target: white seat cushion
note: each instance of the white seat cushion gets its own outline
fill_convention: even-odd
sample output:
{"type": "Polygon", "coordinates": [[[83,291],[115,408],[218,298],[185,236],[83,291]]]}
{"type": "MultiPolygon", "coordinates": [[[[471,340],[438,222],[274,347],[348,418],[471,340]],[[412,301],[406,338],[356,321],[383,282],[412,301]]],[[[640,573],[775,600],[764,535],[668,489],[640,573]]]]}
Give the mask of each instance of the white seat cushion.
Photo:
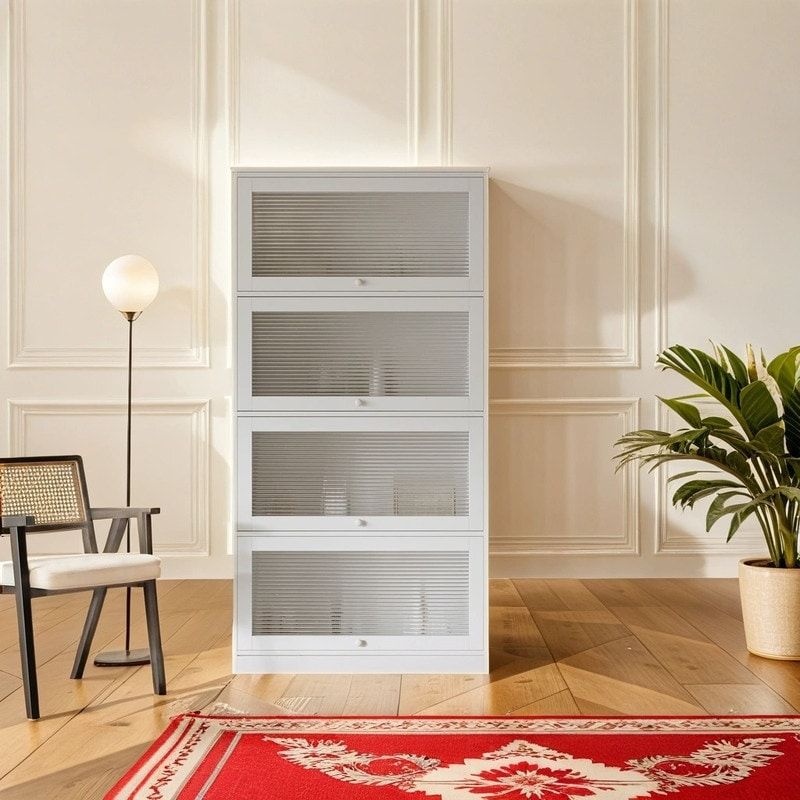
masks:
{"type": "MultiPolygon", "coordinates": [[[[151,555],[134,553],[101,553],[99,554],[86,554],[28,557],[31,588],[54,590],[72,589],[144,581],[160,577],[160,558],[151,555]]],[[[13,562],[7,561],[0,563],[0,582],[4,585],[14,585],[13,562]]]]}

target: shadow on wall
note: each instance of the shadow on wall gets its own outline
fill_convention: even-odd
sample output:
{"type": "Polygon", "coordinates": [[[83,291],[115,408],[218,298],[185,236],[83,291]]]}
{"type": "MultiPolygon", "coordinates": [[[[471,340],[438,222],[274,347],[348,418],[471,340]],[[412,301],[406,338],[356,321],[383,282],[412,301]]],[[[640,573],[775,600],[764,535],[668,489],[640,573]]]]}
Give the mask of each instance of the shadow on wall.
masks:
{"type": "MultiPolygon", "coordinates": [[[[490,333],[492,348],[583,348],[620,346],[624,308],[626,241],[635,231],[625,231],[622,199],[615,215],[600,212],[588,202],[583,204],[507,181],[493,179],[490,183],[490,256],[491,284],[490,333]]],[[[691,292],[694,282],[690,266],[673,250],[670,254],[670,298],[673,303],[691,292]]],[[[643,316],[654,310],[653,293],[647,289],[652,282],[640,274],[640,305],[643,316]]],[[[653,237],[641,230],[642,250],[653,237]]],[[[644,266],[652,264],[652,258],[639,259],[644,266]]],[[[630,264],[631,271],[641,269],[641,265],[630,264]]],[[[599,205],[604,199],[597,197],[594,205],[599,205]]]]}
{"type": "MultiPolygon", "coordinates": [[[[625,238],[635,232],[625,230],[622,201],[614,217],[598,212],[594,207],[503,180],[490,181],[490,340],[492,349],[515,348],[552,351],[621,346],[625,312],[625,238]]],[[[577,417],[552,419],[543,432],[539,422],[530,447],[518,436],[528,428],[527,422],[513,421],[507,429],[497,416],[493,421],[491,473],[509,486],[520,485],[512,473],[523,469],[530,477],[525,491],[507,492],[493,479],[491,531],[496,535],[552,537],[562,530],[583,541],[594,536],[618,538],[620,521],[626,512],[621,498],[621,476],[614,476],[611,423],[588,423],[577,417]],[[568,500],[581,494],[580,509],[568,500]]],[[[492,374],[492,398],[606,398],[640,396],[644,399],[639,427],[653,427],[654,395],[686,394],[689,390],[675,375],[653,371],[656,304],[654,264],[655,234],[643,212],[639,262],[629,265],[639,272],[642,352],[640,368],[495,369],[492,374]]],[[[665,521],[657,519],[649,487],[640,503],[640,535],[644,555],[654,547],[661,523],[669,527],[661,535],[691,544],[692,537],[705,537],[704,527],[670,513],[665,521]]],[[[672,247],[669,256],[669,302],[674,305],[692,294],[696,283],[690,264],[672,247]]],[[[699,575],[714,557],[690,555],[699,575]]],[[[641,481],[661,487],[660,477],[644,474],[641,481]]]]}

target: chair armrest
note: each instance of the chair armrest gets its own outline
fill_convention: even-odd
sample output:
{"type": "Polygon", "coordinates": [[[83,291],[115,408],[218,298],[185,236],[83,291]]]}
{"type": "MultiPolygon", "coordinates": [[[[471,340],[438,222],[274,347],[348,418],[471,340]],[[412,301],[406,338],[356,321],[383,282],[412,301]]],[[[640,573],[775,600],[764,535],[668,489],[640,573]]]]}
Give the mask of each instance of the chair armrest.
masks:
{"type": "Polygon", "coordinates": [[[123,534],[132,522],[127,521],[136,519],[140,553],[153,554],[152,535],[152,515],[160,513],[160,508],[134,507],[122,508],[95,508],[90,511],[93,520],[100,520],[111,519],[112,521],[104,552],[117,552],[121,543],[123,534]]]}
{"type": "Polygon", "coordinates": [[[134,518],[143,515],[152,515],[160,513],[160,508],[156,507],[150,508],[144,507],[140,508],[132,507],[125,507],[115,508],[112,507],[108,508],[95,508],[91,509],[91,516],[93,520],[117,519],[134,518]]]}
{"type": "Polygon", "coordinates": [[[13,528],[17,529],[32,526],[35,524],[35,519],[33,516],[17,515],[12,516],[4,516],[0,517],[0,528],[5,532],[13,528]]]}

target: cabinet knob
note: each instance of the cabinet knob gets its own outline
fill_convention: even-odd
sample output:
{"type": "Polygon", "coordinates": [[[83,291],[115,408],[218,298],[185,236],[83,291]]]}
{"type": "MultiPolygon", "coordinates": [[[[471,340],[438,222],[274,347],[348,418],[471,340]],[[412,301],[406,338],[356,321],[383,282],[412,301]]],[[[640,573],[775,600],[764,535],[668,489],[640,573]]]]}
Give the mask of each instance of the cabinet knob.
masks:
{"type": "Polygon", "coordinates": [[[360,527],[365,527],[367,524],[366,520],[362,518],[360,518],[356,520],[356,525],[360,527]]]}
{"type": "Polygon", "coordinates": [[[367,646],[367,641],[363,639],[358,639],[354,641],[357,648],[358,647],[362,648],[367,646]]]}
{"type": "Polygon", "coordinates": [[[361,398],[357,398],[355,401],[355,406],[357,407],[361,407],[365,406],[365,400],[361,398]]]}
{"type": "Polygon", "coordinates": [[[358,287],[362,287],[365,283],[364,279],[358,278],[357,277],[354,281],[354,285],[358,287]]]}

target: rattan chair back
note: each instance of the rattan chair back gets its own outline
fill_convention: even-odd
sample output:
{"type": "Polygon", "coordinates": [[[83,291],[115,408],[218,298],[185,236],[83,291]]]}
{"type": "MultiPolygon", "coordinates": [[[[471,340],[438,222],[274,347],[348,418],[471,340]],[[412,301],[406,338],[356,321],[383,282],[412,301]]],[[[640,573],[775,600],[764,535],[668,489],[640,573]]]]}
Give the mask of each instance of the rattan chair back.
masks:
{"type": "Polygon", "coordinates": [[[83,533],[84,547],[87,552],[96,552],[95,534],[90,510],[83,463],[80,456],[62,456],[25,457],[0,459],[0,513],[5,516],[21,515],[34,517],[36,523],[27,529],[32,532],[82,529],[83,533]]]}

